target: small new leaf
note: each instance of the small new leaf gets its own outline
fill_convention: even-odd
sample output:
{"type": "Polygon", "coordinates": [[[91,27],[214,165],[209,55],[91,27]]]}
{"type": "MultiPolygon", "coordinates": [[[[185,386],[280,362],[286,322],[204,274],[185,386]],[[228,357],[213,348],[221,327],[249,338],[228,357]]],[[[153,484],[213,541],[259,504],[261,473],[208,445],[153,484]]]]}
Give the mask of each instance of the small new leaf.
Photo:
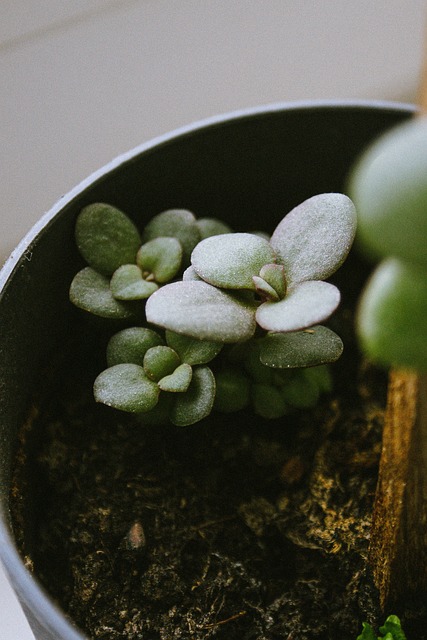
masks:
{"type": "Polygon", "coordinates": [[[147,351],[144,357],[143,365],[146,375],[151,379],[157,382],[161,379],[172,374],[181,363],[179,356],[174,350],[167,346],[154,346],[147,351]]]}
{"type": "Polygon", "coordinates": [[[179,365],[172,374],[166,376],[159,380],[158,385],[162,391],[176,393],[182,393],[187,391],[192,379],[192,367],[188,364],[184,363],[179,365]]]}
{"type": "Polygon", "coordinates": [[[183,252],[181,244],[176,238],[170,237],[160,237],[149,241],[141,246],[137,254],[136,261],[143,273],[148,272],[154,279],[158,283],[164,283],[169,281],[176,275],[180,268],[182,260],[183,252]]]}
{"type": "Polygon", "coordinates": [[[139,267],[133,264],[127,264],[119,267],[113,274],[110,283],[110,289],[115,299],[122,300],[137,300],[146,299],[159,288],[155,282],[149,282],[145,280],[139,267]]]}
{"type": "Polygon", "coordinates": [[[143,237],[145,243],[155,238],[162,237],[174,237],[179,241],[183,249],[183,257],[184,263],[188,264],[191,253],[193,249],[200,240],[200,232],[196,222],[195,216],[189,211],[184,209],[172,209],[163,212],[155,216],[145,227],[143,237]]]}

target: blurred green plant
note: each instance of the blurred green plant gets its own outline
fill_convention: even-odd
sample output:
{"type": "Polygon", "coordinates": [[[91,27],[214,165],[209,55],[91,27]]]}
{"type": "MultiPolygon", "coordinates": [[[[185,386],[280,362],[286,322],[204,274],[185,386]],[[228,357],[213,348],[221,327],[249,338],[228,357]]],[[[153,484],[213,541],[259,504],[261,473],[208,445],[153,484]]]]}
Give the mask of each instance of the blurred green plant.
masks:
{"type": "Polygon", "coordinates": [[[358,331],[362,347],[373,360],[383,364],[413,368],[423,372],[427,372],[427,345],[426,334],[427,298],[427,119],[420,117],[395,128],[381,137],[363,154],[354,168],[350,177],[350,192],[357,208],[359,225],[358,230],[361,244],[374,257],[382,259],[362,294],[358,314],[358,331]]]}
{"type": "Polygon", "coordinates": [[[367,623],[362,623],[362,633],[357,638],[357,640],[406,640],[406,637],[401,627],[400,619],[394,615],[389,615],[383,626],[379,628],[380,636],[376,635],[371,625],[367,623]]]}

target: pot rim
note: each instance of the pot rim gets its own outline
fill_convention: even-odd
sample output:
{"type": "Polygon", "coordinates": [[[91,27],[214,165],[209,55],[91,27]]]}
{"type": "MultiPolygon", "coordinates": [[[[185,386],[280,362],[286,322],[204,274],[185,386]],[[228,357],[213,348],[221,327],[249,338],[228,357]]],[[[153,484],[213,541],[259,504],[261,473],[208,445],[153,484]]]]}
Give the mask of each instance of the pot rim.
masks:
{"type": "MultiPolygon", "coordinates": [[[[288,102],[279,102],[230,111],[193,122],[151,139],[119,155],[99,169],[90,174],[56,202],[32,227],[13,251],[0,271],[0,301],[9,281],[23,256],[38,236],[60,213],[68,205],[88,188],[122,165],[132,161],[138,156],[182,137],[190,136],[201,131],[241,120],[249,119],[253,117],[283,112],[313,110],[343,110],[354,109],[374,111],[395,111],[410,114],[418,110],[414,104],[403,102],[364,99],[350,100],[327,99],[288,102]]],[[[0,504],[0,560],[4,566],[7,574],[24,607],[51,632],[68,640],[86,640],[85,636],[67,620],[66,615],[54,602],[50,596],[26,568],[23,561],[16,548],[9,524],[9,516],[3,505],[0,504]]]]}

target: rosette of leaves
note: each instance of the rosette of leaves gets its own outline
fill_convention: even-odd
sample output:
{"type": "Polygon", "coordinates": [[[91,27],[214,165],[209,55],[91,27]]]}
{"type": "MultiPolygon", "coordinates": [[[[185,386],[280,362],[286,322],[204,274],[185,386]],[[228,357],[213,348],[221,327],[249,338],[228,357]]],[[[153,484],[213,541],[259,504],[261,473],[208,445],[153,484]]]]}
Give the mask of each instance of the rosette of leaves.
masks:
{"type": "Polygon", "coordinates": [[[256,414],[267,419],[277,419],[297,409],[306,409],[314,407],[318,402],[320,395],[331,391],[332,381],[329,368],[325,366],[318,366],[303,368],[282,369],[266,366],[261,360],[262,340],[251,340],[246,343],[233,346],[226,355],[223,351],[222,361],[219,370],[215,372],[216,384],[216,395],[213,409],[226,413],[237,411],[250,406],[256,414]]]}
{"type": "Polygon", "coordinates": [[[198,339],[226,343],[243,342],[251,339],[261,329],[266,337],[260,349],[260,359],[267,367],[288,368],[313,366],[336,360],[342,353],[342,342],[335,332],[318,324],[328,318],[339,304],[340,292],[333,284],[324,281],[343,263],[352,245],[356,228],[356,216],[353,202],[343,194],[328,193],[311,197],[288,213],[278,225],[269,240],[258,235],[246,233],[223,234],[206,238],[195,247],[191,256],[191,266],[185,272],[182,281],[169,284],[154,293],[147,302],[146,317],[149,322],[172,331],[198,339]]]}
{"type": "Polygon", "coordinates": [[[164,211],[153,218],[146,226],[141,235],[137,227],[127,215],[111,204],[95,203],[85,207],[77,218],[75,232],[77,247],[88,266],[75,275],[70,288],[70,299],[76,306],[97,316],[115,319],[129,319],[139,314],[140,307],[137,303],[145,300],[166,283],[174,279],[187,266],[190,253],[199,241],[216,233],[229,233],[229,228],[224,223],[211,218],[197,219],[190,211],[180,209],[164,211]]]}
{"type": "Polygon", "coordinates": [[[94,394],[96,401],[120,410],[144,416],[144,423],[163,423],[169,420],[176,425],[185,426],[198,422],[210,413],[214,402],[216,385],[214,376],[207,364],[219,353],[223,344],[196,340],[167,331],[164,339],[159,333],[145,327],[131,327],[118,332],[110,339],[107,349],[107,358],[108,368],[97,377],[94,384],[94,394]]]}

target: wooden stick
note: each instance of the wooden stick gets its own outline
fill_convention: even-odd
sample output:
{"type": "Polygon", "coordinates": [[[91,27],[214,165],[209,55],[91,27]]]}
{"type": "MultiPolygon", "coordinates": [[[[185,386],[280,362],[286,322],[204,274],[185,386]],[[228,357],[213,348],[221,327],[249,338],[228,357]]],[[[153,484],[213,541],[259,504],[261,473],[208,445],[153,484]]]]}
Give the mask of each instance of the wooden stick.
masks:
{"type": "MultiPolygon", "coordinates": [[[[383,435],[383,442],[377,489],[374,507],[369,556],[383,609],[393,610],[414,594],[427,596],[427,376],[420,377],[415,372],[392,371],[389,380],[389,390],[383,435]]],[[[427,53],[426,49],[418,99],[420,117],[427,117],[427,53]]]]}

